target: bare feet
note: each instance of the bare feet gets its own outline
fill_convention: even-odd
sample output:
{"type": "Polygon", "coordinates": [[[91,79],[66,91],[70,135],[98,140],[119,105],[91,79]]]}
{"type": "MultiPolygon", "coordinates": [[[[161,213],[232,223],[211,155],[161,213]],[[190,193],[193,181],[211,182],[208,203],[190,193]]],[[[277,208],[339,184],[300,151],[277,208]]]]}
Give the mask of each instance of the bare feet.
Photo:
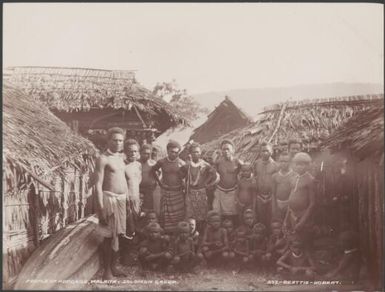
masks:
{"type": "Polygon", "coordinates": [[[112,267],[114,268],[111,268],[112,274],[113,276],[118,277],[125,277],[128,275],[121,270],[116,267],[112,267]]]}
{"type": "Polygon", "coordinates": [[[103,276],[103,280],[112,280],[114,278],[111,270],[110,269],[106,269],[104,272],[103,276]]]}

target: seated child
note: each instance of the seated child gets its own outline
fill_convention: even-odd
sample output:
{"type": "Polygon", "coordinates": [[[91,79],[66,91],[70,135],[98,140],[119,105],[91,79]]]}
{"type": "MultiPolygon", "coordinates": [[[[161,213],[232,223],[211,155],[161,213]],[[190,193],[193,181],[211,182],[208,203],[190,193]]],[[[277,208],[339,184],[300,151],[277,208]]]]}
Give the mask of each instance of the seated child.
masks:
{"type": "Polygon", "coordinates": [[[153,222],[149,224],[146,228],[148,232],[148,239],[146,239],[140,243],[139,256],[139,260],[143,268],[150,268],[151,270],[155,270],[167,268],[172,258],[169,247],[169,242],[162,237],[161,234],[163,230],[158,223],[153,222]]]}
{"type": "Polygon", "coordinates": [[[252,172],[252,167],[250,163],[244,163],[240,169],[240,173],[238,179],[237,202],[238,213],[240,217],[239,219],[242,223],[243,215],[244,211],[249,208],[252,208],[253,204],[253,199],[256,194],[257,189],[255,177],[254,179],[252,172]]]}
{"type": "Polygon", "coordinates": [[[222,258],[228,259],[228,242],[227,233],[226,229],[222,228],[221,225],[220,215],[214,211],[209,211],[207,216],[207,220],[208,224],[205,230],[202,242],[202,251],[205,259],[209,262],[215,259],[222,258]]]}
{"type": "Polygon", "coordinates": [[[177,270],[187,271],[193,268],[198,264],[199,264],[203,256],[201,253],[196,253],[193,240],[190,236],[190,228],[189,223],[185,222],[179,222],[177,228],[177,236],[174,243],[173,254],[173,258],[172,263],[177,270]]]}
{"type": "Polygon", "coordinates": [[[283,234],[282,229],[282,223],[279,221],[273,221],[271,225],[271,234],[267,244],[267,248],[268,252],[272,254],[273,261],[276,262],[283,254],[286,251],[287,247],[287,241],[283,234]]]}
{"type": "Polygon", "coordinates": [[[252,209],[246,209],[243,213],[242,224],[237,228],[244,230],[245,234],[245,236],[249,239],[251,239],[253,236],[254,215],[254,213],[252,209]]]}
{"type": "Polygon", "coordinates": [[[253,256],[254,261],[256,262],[258,266],[262,267],[266,267],[270,261],[271,259],[271,253],[267,251],[267,246],[266,227],[261,223],[256,223],[253,227],[253,236],[251,242],[251,252],[253,256]]]}
{"type": "Polygon", "coordinates": [[[246,230],[240,227],[236,229],[235,234],[235,239],[233,243],[232,251],[234,252],[235,256],[236,259],[241,260],[241,262],[245,264],[251,261],[253,257],[250,251],[250,239],[248,238],[246,230]]]}
{"type": "Polygon", "coordinates": [[[326,279],[336,279],[342,281],[356,282],[359,280],[359,276],[362,262],[361,259],[361,254],[359,249],[358,236],[357,232],[349,231],[345,231],[340,234],[339,238],[339,242],[341,246],[344,251],[342,256],[339,262],[337,267],[333,270],[326,274],[326,279]]]}
{"type": "Polygon", "coordinates": [[[234,258],[235,256],[234,249],[234,245],[236,237],[236,235],[233,222],[229,219],[225,219],[222,224],[223,228],[225,228],[227,232],[228,241],[229,247],[229,258],[234,258]]]}
{"type": "Polygon", "coordinates": [[[313,261],[309,254],[304,250],[303,240],[297,235],[292,235],[289,241],[289,249],[285,252],[283,256],[278,259],[277,264],[278,266],[277,271],[283,276],[295,278],[301,276],[300,280],[305,279],[312,280],[315,275],[315,266],[313,261]]]}
{"type": "Polygon", "coordinates": [[[190,231],[189,235],[192,239],[194,244],[194,249],[196,253],[198,251],[199,243],[200,245],[199,239],[200,239],[199,235],[200,235],[198,231],[196,229],[196,220],[193,218],[189,218],[188,221],[190,229],[190,231]]]}

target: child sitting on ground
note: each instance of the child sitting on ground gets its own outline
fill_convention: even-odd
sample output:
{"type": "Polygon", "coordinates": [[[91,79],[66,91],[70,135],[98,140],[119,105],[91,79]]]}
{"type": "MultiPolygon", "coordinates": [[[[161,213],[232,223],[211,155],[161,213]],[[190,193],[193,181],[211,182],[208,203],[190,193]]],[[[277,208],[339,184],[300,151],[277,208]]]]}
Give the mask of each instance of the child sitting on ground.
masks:
{"type": "Polygon", "coordinates": [[[146,229],[148,233],[148,239],[146,239],[140,243],[139,256],[139,261],[144,269],[148,268],[152,270],[157,270],[167,268],[172,258],[172,256],[170,252],[169,243],[161,234],[163,231],[158,223],[153,222],[148,225],[146,229]]]}
{"type": "Polygon", "coordinates": [[[277,263],[278,267],[277,270],[282,276],[289,277],[293,279],[302,279],[312,280],[315,275],[315,266],[313,261],[309,254],[304,249],[303,240],[297,235],[292,235],[289,241],[289,249],[285,252],[283,256],[278,259],[277,263]]]}
{"type": "Polygon", "coordinates": [[[198,249],[200,243],[199,240],[200,238],[199,233],[196,229],[196,220],[193,218],[189,218],[188,221],[190,229],[190,231],[189,235],[192,239],[193,241],[195,253],[196,251],[197,253],[198,249]]]}
{"type": "Polygon", "coordinates": [[[233,222],[229,219],[225,219],[222,224],[223,228],[225,228],[227,232],[228,241],[229,247],[228,252],[229,250],[229,258],[235,258],[234,247],[236,237],[236,233],[235,231],[233,222]]]}
{"type": "Polygon", "coordinates": [[[226,229],[222,228],[221,225],[220,215],[214,211],[209,211],[207,216],[207,220],[208,224],[205,230],[202,242],[202,251],[205,258],[208,263],[213,263],[213,260],[220,258],[228,259],[228,242],[227,233],[226,229]]]}
{"type": "Polygon", "coordinates": [[[254,216],[254,213],[252,209],[246,209],[243,213],[242,224],[236,229],[241,229],[245,232],[245,236],[249,239],[251,239],[253,235],[254,216]]]}
{"type": "Polygon", "coordinates": [[[196,253],[193,240],[190,236],[190,227],[189,223],[185,222],[179,222],[177,228],[177,237],[176,237],[173,249],[173,257],[172,264],[176,270],[184,271],[188,271],[194,268],[203,259],[203,255],[200,253],[196,253]]]}
{"type": "Polygon", "coordinates": [[[243,219],[243,214],[246,209],[251,208],[253,203],[253,199],[256,194],[257,188],[256,181],[252,173],[252,167],[250,163],[244,163],[240,169],[240,173],[238,179],[237,202],[238,211],[240,223],[243,219]]]}
{"type": "Polygon", "coordinates": [[[339,238],[339,242],[343,250],[343,254],[339,262],[337,267],[333,270],[326,274],[326,279],[337,279],[341,281],[356,282],[359,280],[360,269],[362,264],[358,241],[358,233],[351,231],[345,231],[340,234],[339,238]]]}
{"type": "Polygon", "coordinates": [[[253,227],[253,236],[251,242],[251,252],[253,256],[253,258],[259,268],[266,268],[271,260],[271,254],[267,249],[267,244],[266,227],[261,223],[256,223],[253,227]]]}
{"type": "Polygon", "coordinates": [[[268,252],[272,254],[272,260],[274,263],[281,257],[288,247],[287,245],[287,241],[283,234],[282,229],[282,223],[279,221],[273,221],[271,225],[271,234],[267,244],[267,248],[268,252]]]}
{"type": "Polygon", "coordinates": [[[250,262],[251,261],[253,257],[250,251],[250,240],[245,229],[243,228],[237,228],[235,232],[235,239],[233,243],[233,247],[232,249],[236,259],[241,261],[242,264],[246,264],[250,262]]]}

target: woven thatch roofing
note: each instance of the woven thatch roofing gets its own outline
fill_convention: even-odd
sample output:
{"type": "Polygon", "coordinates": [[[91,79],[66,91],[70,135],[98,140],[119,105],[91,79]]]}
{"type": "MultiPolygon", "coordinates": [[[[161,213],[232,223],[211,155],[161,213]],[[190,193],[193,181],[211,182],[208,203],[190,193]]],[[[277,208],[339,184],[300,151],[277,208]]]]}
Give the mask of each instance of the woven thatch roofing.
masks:
{"type": "Polygon", "coordinates": [[[237,154],[243,159],[253,162],[257,159],[261,142],[266,141],[271,142],[275,147],[279,147],[282,143],[286,143],[291,139],[296,139],[302,141],[306,150],[315,150],[319,149],[321,143],[335,130],[353,116],[358,113],[371,108],[376,108],[383,103],[384,94],[376,94],[378,95],[353,96],[301,101],[278,104],[267,108],[262,112],[260,117],[255,123],[240,130],[238,129],[204,145],[203,148],[206,152],[206,155],[211,155],[212,151],[218,149],[220,142],[224,139],[229,139],[233,141],[236,146],[237,154]]]}
{"type": "Polygon", "coordinates": [[[186,123],[185,119],[166,102],[159,98],[156,98],[151,92],[136,81],[134,71],[112,70],[104,70],[84,68],[40,67],[8,67],[4,73],[4,79],[9,81],[23,89],[28,94],[41,101],[52,110],[69,112],[76,111],[87,111],[91,109],[96,109],[111,108],[118,109],[122,108],[130,110],[134,106],[140,111],[154,115],[164,116],[170,121],[171,125],[176,125],[182,123],[186,123]]]}
{"type": "Polygon", "coordinates": [[[342,150],[340,149],[348,150],[359,158],[376,157],[383,155],[384,151],[384,105],[383,103],[378,106],[371,108],[356,115],[350,119],[338,129],[325,141],[324,145],[335,150],[342,150]]]}
{"type": "MultiPolygon", "coordinates": [[[[60,120],[43,105],[24,93],[19,89],[12,85],[6,82],[3,86],[3,161],[9,177],[13,172],[10,167],[16,167],[38,177],[51,172],[55,169],[60,170],[60,166],[65,162],[72,163],[80,168],[87,167],[92,155],[96,154],[96,149],[92,143],[83,137],[74,134],[66,124],[60,120]]],[[[9,180],[16,182],[15,178],[9,180]]]]}
{"type": "Polygon", "coordinates": [[[252,121],[240,108],[239,109],[227,95],[224,100],[209,114],[207,120],[200,126],[196,128],[190,138],[190,139],[200,143],[206,143],[223,135],[235,129],[243,127],[251,123],[252,121]]]}

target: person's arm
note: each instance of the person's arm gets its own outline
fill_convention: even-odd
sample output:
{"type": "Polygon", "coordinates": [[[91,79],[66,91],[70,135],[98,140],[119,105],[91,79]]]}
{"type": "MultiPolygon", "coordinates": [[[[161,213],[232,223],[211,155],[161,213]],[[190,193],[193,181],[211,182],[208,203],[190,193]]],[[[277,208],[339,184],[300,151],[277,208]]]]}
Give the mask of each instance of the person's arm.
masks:
{"type": "Polygon", "coordinates": [[[226,229],[222,229],[223,241],[224,245],[222,249],[223,251],[228,249],[229,247],[228,240],[227,231],[226,229]]]}
{"type": "Polygon", "coordinates": [[[277,265],[285,268],[291,270],[292,266],[286,263],[287,260],[290,254],[290,251],[287,251],[284,255],[279,258],[277,262],[277,265]]]}
{"type": "Polygon", "coordinates": [[[340,273],[346,269],[350,264],[352,256],[351,254],[344,254],[337,267],[333,270],[326,274],[327,279],[328,278],[332,278],[335,277],[340,273]]]}
{"type": "Polygon", "coordinates": [[[307,186],[309,201],[309,205],[308,207],[299,221],[296,225],[295,227],[295,231],[298,231],[303,228],[303,227],[308,221],[313,212],[316,202],[314,185],[314,181],[312,179],[307,186]]]}
{"type": "Polygon", "coordinates": [[[277,175],[273,174],[272,179],[272,210],[273,216],[277,214],[277,208],[278,210],[277,201],[277,195],[276,197],[277,185],[276,176],[277,175]]]}
{"type": "Polygon", "coordinates": [[[205,183],[206,188],[208,188],[212,187],[217,183],[219,182],[219,175],[212,166],[208,165],[205,171],[207,175],[206,174],[206,179],[204,185],[205,183]]]}
{"type": "Polygon", "coordinates": [[[160,159],[154,166],[153,165],[150,172],[153,177],[154,177],[157,182],[158,182],[159,186],[162,186],[162,184],[159,173],[160,168],[161,170],[162,164],[160,159]]]}
{"type": "Polygon", "coordinates": [[[212,243],[208,242],[208,228],[206,227],[204,231],[202,242],[202,247],[206,246],[210,246],[211,244],[212,243]]]}
{"type": "Polygon", "coordinates": [[[105,225],[107,224],[106,219],[106,215],[104,211],[103,196],[103,190],[104,172],[106,165],[107,162],[104,156],[100,156],[97,160],[96,162],[95,177],[95,184],[97,197],[99,220],[101,224],[105,225]]]}

